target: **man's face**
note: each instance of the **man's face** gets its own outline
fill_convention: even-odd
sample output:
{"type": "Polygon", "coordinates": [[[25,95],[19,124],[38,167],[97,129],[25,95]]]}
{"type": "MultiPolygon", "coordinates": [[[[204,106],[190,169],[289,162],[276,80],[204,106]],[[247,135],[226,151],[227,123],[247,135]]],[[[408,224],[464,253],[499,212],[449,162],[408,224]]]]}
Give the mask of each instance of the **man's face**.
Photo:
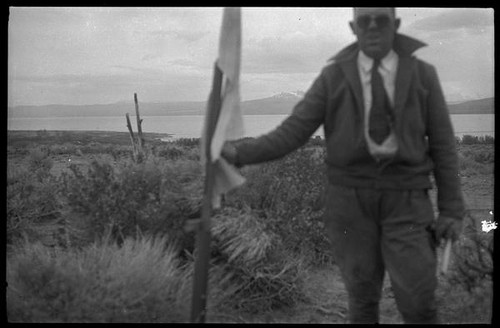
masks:
{"type": "Polygon", "coordinates": [[[353,32],[357,37],[360,48],[367,56],[377,59],[383,58],[388,53],[392,47],[395,34],[400,24],[400,20],[395,18],[393,10],[390,8],[355,8],[354,21],[349,23],[353,32]]]}

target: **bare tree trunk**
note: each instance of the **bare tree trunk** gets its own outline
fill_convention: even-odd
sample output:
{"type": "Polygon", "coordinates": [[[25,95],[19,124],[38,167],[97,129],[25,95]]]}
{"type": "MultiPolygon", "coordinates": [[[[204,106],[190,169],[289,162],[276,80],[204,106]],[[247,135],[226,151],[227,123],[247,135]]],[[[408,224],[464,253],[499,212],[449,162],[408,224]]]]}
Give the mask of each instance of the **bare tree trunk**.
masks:
{"type": "Polygon", "coordinates": [[[138,151],[136,143],[136,140],[134,136],[130,120],[129,115],[130,114],[126,113],[127,126],[130,134],[131,141],[133,148],[133,158],[136,163],[138,159],[138,151]]]}
{"type": "Polygon", "coordinates": [[[136,114],[137,122],[138,133],[139,143],[139,150],[141,154],[143,151],[144,143],[145,143],[142,132],[142,119],[140,119],[139,109],[137,95],[138,94],[134,93],[134,98],[136,114]]]}
{"type": "Polygon", "coordinates": [[[137,121],[138,135],[137,139],[134,135],[128,112],[126,115],[128,129],[130,133],[132,145],[133,145],[133,152],[134,162],[138,163],[142,162],[144,158],[144,150],[145,140],[143,136],[142,129],[142,121],[143,121],[140,117],[138,102],[136,93],[134,93],[134,98],[136,114],[137,121]]]}

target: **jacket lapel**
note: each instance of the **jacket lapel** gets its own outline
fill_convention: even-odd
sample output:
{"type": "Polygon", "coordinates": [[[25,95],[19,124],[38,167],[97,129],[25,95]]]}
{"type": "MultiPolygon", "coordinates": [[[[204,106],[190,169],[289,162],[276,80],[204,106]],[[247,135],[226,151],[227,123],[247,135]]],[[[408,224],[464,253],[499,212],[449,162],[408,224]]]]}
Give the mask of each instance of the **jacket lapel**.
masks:
{"type": "MultiPolygon", "coordinates": [[[[398,53],[399,57],[398,71],[396,77],[396,84],[394,109],[398,121],[404,107],[404,103],[409,91],[412,78],[414,61],[412,53],[427,44],[413,38],[402,34],[396,33],[393,49],[398,53]]],[[[357,42],[354,42],[346,47],[330,59],[338,63],[343,71],[345,77],[353,92],[356,104],[356,109],[360,118],[364,117],[364,105],[361,84],[358,71],[356,57],[359,50],[357,42]]]]}
{"type": "Polygon", "coordinates": [[[413,65],[414,61],[412,57],[408,56],[400,56],[399,61],[395,84],[396,86],[395,90],[394,107],[395,115],[399,118],[402,113],[404,107],[404,103],[407,98],[412,79],[413,69],[413,65]]]}
{"type": "Polygon", "coordinates": [[[350,87],[354,95],[355,100],[356,104],[356,109],[360,118],[364,117],[364,104],[363,99],[362,88],[361,84],[356,60],[345,60],[347,61],[338,62],[350,87]]]}

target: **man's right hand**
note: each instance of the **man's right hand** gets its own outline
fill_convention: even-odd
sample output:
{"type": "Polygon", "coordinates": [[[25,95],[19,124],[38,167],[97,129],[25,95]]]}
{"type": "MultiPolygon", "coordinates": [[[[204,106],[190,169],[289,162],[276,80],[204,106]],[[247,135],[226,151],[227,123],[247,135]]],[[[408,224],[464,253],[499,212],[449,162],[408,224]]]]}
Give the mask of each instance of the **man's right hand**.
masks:
{"type": "Polygon", "coordinates": [[[221,151],[221,156],[228,162],[233,165],[237,165],[237,151],[235,147],[231,142],[227,141],[226,141],[223,146],[223,147],[221,151]]]}

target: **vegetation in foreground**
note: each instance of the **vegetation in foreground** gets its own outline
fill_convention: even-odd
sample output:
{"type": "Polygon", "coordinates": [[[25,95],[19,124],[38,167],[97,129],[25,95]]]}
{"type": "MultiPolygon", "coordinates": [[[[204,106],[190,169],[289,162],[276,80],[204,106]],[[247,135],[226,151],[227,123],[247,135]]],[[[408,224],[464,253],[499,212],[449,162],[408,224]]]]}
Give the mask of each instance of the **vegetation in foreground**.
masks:
{"type": "MultiPolygon", "coordinates": [[[[9,133],[7,179],[7,314],[10,322],[189,322],[194,255],[194,231],[185,228],[197,219],[202,198],[203,168],[199,164],[198,139],[181,139],[166,143],[149,137],[147,158],[140,164],[133,162],[128,135],[112,135],[101,138],[76,133],[43,131],[31,139],[9,133]]],[[[315,305],[316,298],[309,293],[311,272],[320,268],[334,266],[322,222],[322,189],[325,182],[322,159],[321,140],[312,139],[308,145],[279,161],[246,167],[242,171],[248,182],[225,197],[223,207],[213,218],[212,232],[213,238],[211,264],[208,320],[214,322],[236,322],[249,315],[255,317],[298,308],[303,304],[315,305]]],[[[477,222],[485,217],[477,218],[470,212],[466,232],[455,248],[450,274],[441,278],[440,297],[443,321],[448,322],[488,322],[491,315],[492,235],[479,231],[477,222]]],[[[473,146],[474,136],[458,140],[462,176],[491,176],[495,153],[489,140],[477,138],[473,146]]],[[[277,322],[271,316],[262,322],[277,322]]],[[[397,323],[397,314],[388,320],[397,323]]]]}

